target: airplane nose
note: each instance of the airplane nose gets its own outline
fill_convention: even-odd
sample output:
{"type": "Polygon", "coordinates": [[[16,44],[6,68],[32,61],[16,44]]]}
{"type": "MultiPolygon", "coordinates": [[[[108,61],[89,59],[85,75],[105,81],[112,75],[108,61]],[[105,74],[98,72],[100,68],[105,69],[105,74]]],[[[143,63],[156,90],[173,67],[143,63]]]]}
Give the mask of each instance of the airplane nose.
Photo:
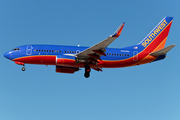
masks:
{"type": "Polygon", "coordinates": [[[9,52],[5,52],[7,53],[4,53],[4,57],[11,60],[10,57],[11,56],[12,56],[9,52]]]}
{"type": "Polygon", "coordinates": [[[4,53],[4,57],[7,58],[8,54],[6,53],[8,52],[4,53]]]}

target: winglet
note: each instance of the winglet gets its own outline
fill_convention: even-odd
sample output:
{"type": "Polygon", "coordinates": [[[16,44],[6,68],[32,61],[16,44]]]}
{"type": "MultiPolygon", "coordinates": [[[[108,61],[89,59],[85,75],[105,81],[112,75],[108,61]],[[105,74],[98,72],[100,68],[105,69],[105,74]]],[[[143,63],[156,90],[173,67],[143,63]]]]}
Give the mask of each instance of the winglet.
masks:
{"type": "Polygon", "coordinates": [[[119,37],[124,26],[125,22],[123,22],[115,32],[111,37],[119,37]]]}

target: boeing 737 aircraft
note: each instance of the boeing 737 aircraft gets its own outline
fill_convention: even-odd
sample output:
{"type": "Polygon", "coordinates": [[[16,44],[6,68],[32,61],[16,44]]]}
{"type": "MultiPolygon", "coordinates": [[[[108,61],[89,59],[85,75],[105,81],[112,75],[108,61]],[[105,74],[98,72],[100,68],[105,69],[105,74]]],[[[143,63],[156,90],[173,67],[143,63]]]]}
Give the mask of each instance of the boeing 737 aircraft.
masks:
{"type": "Polygon", "coordinates": [[[118,29],[116,30],[114,34],[110,36],[106,39],[98,43],[91,47],[72,46],[56,45],[26,45],[17,47],[12,50],[5,53],[4,56],[8,59],[13,61],[17,64],[23,66],[21,71],[25,71],[24,65],[27,64],[56,65],[56,72],[61,73],[73,73],[80,70],[79,68],[85,68],[84,75],[87,79],[90,75],[91,68],[97,71],[102,71],[102,68],[113,68],[133,66],[149,63],[156,61],[161,60],[165,58],[168,51],[172,49],[176,45],[171,45],[165,48],[165,45],[167,38],[173,19],[173,17],[164,17],[156,27],[142,40],[139,44],[123,48],[107,48],[108,45],[112,43],[115,39],[119,37],[123,28],[125,23],[122,23],[118,29]]]}

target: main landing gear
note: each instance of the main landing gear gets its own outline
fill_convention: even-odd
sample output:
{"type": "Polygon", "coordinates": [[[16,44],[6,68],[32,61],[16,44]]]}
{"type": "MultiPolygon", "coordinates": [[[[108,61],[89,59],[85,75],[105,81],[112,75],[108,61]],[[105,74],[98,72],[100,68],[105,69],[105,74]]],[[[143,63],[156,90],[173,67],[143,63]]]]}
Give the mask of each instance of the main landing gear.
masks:
{"type": "Polygon", "coordinates": [[[87,78],[89,78],[91,69],[90,68],[87,64],[85,67],[85,71],[84,76],[87,78]]]}

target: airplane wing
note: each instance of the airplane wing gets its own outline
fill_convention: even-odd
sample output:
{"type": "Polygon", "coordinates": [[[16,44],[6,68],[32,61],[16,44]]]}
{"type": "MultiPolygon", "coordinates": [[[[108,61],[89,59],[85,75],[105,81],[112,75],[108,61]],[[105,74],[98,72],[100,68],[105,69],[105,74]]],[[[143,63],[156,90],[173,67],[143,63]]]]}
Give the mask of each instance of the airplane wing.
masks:
{"type": "Polygon", "coordinates": [[[107,50],[105,48],[110,44],[117,38],[119,37],[123,28],[125,23],[122,23],[119,27],[115,32],[114,34],[110,36],[106,39],[98,43],[93,46],[88,48],[81,52],[77,54],[76,55],[77,58],[84,58],[84,59],[88,58],[89,61],[96,62],[98,59],[101,60],[100,58],[102,55],[106,56],[104,52],[107,50]]]}

